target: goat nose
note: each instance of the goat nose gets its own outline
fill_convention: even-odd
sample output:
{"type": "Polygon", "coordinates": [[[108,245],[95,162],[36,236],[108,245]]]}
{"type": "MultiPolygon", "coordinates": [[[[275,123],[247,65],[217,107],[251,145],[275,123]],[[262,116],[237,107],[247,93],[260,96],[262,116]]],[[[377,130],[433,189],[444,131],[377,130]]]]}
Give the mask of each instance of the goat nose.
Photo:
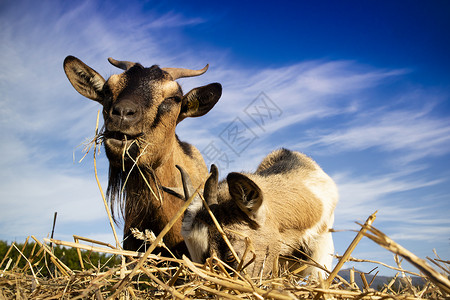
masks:
{"type": "Polygon", "coordinates": [[[132,117],[134,116],[136,112],[134,109],[127,107],[119,107],[115,106],[113,109],[112,114],[117,116],[121,118],[127,118],[132,117]]]}
{"type": "Polygon", "coordinates": [[[139,116],[139,111],[137,105],[130,101],[121,101],[113,106],[110,113],[112,118],[117,120],[118,119],[122,121],[122,122],[131,123],[138,120],[139,116]]]}

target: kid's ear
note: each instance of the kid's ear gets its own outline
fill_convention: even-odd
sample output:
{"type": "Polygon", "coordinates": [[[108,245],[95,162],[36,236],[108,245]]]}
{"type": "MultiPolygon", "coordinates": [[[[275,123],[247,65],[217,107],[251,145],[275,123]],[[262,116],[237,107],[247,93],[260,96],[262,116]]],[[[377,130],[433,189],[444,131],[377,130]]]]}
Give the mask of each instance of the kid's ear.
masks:
{"type": "Polygon", "coordinates": [[[255,182],[246,176],[240,173],[232,172],[227,177],[229,192],[232,198],[236,203],[241,210],[249,216],[249,218],[259,224],[260,224],[264,221],[263,214],[261,214],[262,205],[263,201],[263,195],[262,191],[255,182]]]}
{"type": "Polygon", "coordinates": [[[210,111],[218,101],[221,96],[222,92],[222,88],[221,84],[217,83],[213,83],[208,85],[192,89],[183,97],[182,102],[181,112],[178,118],[177,123],[178,123],[187,117],[198,117],[203,115],[210,111]]]}
{"type": "Polygon", "coordinates": [[[67,56],[64,61],[63,65],[65,73],[73,87],[82,95],[88,98],[96,101],[102,104],[103,100],[103,95],[102,90],[105,83],[105,79],[101,75],[77,58],[73,56],[67,56]]]}

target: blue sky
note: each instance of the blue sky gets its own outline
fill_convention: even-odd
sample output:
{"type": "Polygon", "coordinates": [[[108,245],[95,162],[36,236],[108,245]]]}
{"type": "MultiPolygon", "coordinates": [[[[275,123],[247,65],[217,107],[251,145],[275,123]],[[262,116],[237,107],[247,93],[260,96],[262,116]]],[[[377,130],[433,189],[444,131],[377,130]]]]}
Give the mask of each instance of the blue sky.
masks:
{"type": "MultiPolygon", "coordinates": [[[[222,98],[213,110],[202,118],[184,120],[176,130],[181,139],[192,143],[203,152],[207,163],[219,163],[222,177],[229,171],[254,170],[261,159],[271,151],[280,147],[301,151],[313,157],[336,181],[340,190],[340,201],[336,211],[335,229],[358,229],[354,222],[363,221],[376,210],[380,211],[374,225],[420,257],[433,256],[433,248],[443,258],[450,257],[450,55],[450,18],[450,4],[446,1],[345,1],[254,3],[229,1],[221,3],[197,1],[71,1],[1,1],[0,6],[0,121],[2,142],[0,146],[0,239],[21,242],[30,234],[42,239],[50,233],[54,211],[59,213],[54,237],[71,241],[74,234],[114,243],[93,173],[93,161],[91,153],[80,163],[83,142],[93,137],[99,105],[81,96],[73,89],[63,73],[62,62],[67,55],[75,55],[106,77],[119,71],[107,62],[106,57],[140,62],[147,66],[200,68],[209,62],[210,70],[200,77],[180,80],[185,93],[194,87],[220,81],[224,89],[222,98]],[[239,144],[227,134],[232,126],[246,128],[247,136],[239,144]]],[[[353,256],[394,264],[391,254],[368,240],[362,240],[353,256]]],[[[342,255],[354,236],[353,232],[335,232],[336,252],[342,255]]],[[[102,184],[106,189],[107,163],[102,150],[98,163],[102,184]]],[[[372,266],[357,266],[368,271],[372,266]]]]}

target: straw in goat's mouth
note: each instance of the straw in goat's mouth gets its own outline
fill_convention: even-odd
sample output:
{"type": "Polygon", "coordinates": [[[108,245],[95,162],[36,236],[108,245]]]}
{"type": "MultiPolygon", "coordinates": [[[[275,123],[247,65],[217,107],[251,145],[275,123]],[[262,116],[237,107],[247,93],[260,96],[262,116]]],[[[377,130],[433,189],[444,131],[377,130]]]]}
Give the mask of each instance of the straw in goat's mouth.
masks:
{"type": "Polygon", "coordinates": [[[120,141],[124,142],[127,141],[131,141],[138,138],[143,136],[143,133],[140,133],[136,135],[131,135],[117,131],[109,131],[103,133],[103,137],[106,139],[111,139],[120,141]]]}

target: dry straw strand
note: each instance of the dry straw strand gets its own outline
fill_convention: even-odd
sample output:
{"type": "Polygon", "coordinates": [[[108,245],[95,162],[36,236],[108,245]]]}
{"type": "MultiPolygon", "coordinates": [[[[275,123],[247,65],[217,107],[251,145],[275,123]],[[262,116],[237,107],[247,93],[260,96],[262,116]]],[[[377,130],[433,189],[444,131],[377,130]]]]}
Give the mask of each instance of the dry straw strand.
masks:
{"type": "Polygon", "coordinates": [[[357,235],[352,242],[345,252],[344,254],[328,277],[326,281],[326,282],[329,286],[336,276],[355,248],[364,235],[364,233],[367,229],[374,221],[376,219],[376,215],[377,211],[370,216],[368,218],[357,235]]]}
{"type": "MultiPolygon", "coordinates": [[[[22,257],[26,260],[29,265],[33,276],[34,282],[36,286],[39,286],[39,282],[33,269],[30,262],[27,258],[23,253],[25,247],[24,246],[21,252],[14,244],[15,249],[19,252],[20,256],[21,257],[22,257]]],[[[28,237],[27,240],[28,242],[28,237]]]]}
{"type": "Polygon", "coordinates": [[[371,226],[366,227],[370,233],[366,232],[363,234],[381,246],[390,251],[396,254],[401,256],[407,260],[427,276],[430,280],[434,282],[444,294],[450,295],[450,281],[445,277],[441,274],[433,269],[426,261],[418,257],[388,237],[383,233],[377,229],[371,226]]]}
{"type": "MultiPolygon", "coordinates": [[[[361,259],[352,257],[350,257],[346,260],[348,261],[366,263],[370,263],[380,265],[393,270],[402,272],[407,273],[414,276],[421,277],[421,276],[419,273],[411,271],[396,267],[388,265],[388,264],[378,261],[365,259],[361,259]]],[[[336,255],[335,257],[339,259],[343,256],[336,255]]]]}
{"type": "MultiPolygon", "coordinates": [[[[111,288],[114,284],[122,282],[119,276],[120,265],[105,272],[100,269],[81,272],[74,272],[69,277],[61,270],[59,275],[50,280],[41,278],[36,274],[39,285],[35,283],[33,277],[20,276],[10,271],[4,272],[13,297],[31,298],[39,294],[39,298],[54,299],[68,298],[81,299],[98,299],[122,297],[132,297],[129,299],[154,298],[172,299],[213,298],[244,299],[298,299],[302,298],[315,299],[402,299],[409,300],[429,297],[434,299],[441,298],[445,295],[430,281],[421,289],[412,289],[406,281],[406,288],[395,291],[391,288],[397,279],[398,275],[381,291],[376,291],[371,288],[372,282],[364,284],[364,292],[353,289],[351,284],[336,276],[334,283],[327,287],[325,282],[306,281],[291,273],[286,272],[280,277],[263,280],[257,285],[255,281],[250,282],[244,277],[231,277],[226,270],[226,264],[216,258],[211,259],[203,266],[191,262],[188,258],[178,259],[162,257],[150,254],[136,273],[139,277],[133,275],[118,296],[114,296],[114,292],[111,288]],[[150,290],[140,290],[136,284],[146,284],[150,290]],[[161,267],[163,262],[172,262],[171,266],[161,267]]],[[[89,246],[78,243],[61,241],[45,238],[45,242],[68,247],[78,247],[85,250],[103,252],[119,255],[142,258],[144,253],[135,252],[106,247],[89,246]]],[[[59,263],[56,259],[52,259],[52,263],[59,268],[63,268],[59,263]]],[[[0,291],[5,288],[6,281],[0,280],[0,291]]],[[[136,266],[139,260],[131,260],[129,266],[136,266]]],[[[48,249],[47,245],[41,244],[42,249],[48,249]]],[[[130,275],[134,269],[126,271],[130,275]]]]}
{"type": "MultiPolygon", "coordinates": [[[[98,143],[98,139],[94,139],[95,141],[93,157],[94,165],[94,170],[96,181],[100,191],[103,201],[109,220],[110,225],[112,229],[113,233],[116,243],[116,247],[120,249],[120,244],[115,228],[112,218],[110,210],[107,203],[106,198],[100,183],[98,176],[96,159],[96,155],[98,143]]],[[[95,132],[95,136],[98,136],[98,128],[100,111],[99,109],[97,116],[95,132]]]]}

